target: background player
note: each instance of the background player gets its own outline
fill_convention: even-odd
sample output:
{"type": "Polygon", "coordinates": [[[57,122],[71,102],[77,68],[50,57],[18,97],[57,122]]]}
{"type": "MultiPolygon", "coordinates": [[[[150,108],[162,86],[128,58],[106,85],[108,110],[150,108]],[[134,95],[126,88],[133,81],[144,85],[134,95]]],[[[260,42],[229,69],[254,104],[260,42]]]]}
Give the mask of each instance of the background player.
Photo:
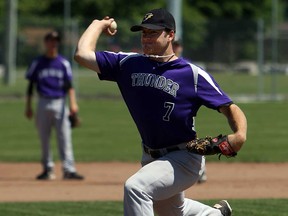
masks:
{"type": "Polygon", "coordinates": [[[177,57],[182,57],[183,49],[182,43],[178,40],[174,40],[172,45],[173,47],[173,51],[177,57]]]}
{"type": "Polygon", "coordinates": [[[50,148],[50,137],[52,128],[55,126],[59,152],[63,165],[63,179],[72,179],[81,180],[85,178],[77,173],[74,164],[74,159],[72,147],[71,129],[69,119],[68,121],[69,112],[66,106],[66,96],[68,93],[69,101],[70,113],[74,114],[78,112],[78,105],[76,99],[74,90],[72,86],[72,73],[70,63],[62,56],[58,52],[60,37],[58,31],[54,31],[47,33],[44,39],[45,50],[45,54],[40,56],[33,61],[27,72],[26,77],[29,81],[27,92],[26,109],[25,114],[28,119],[33,118],[32,97],[34,85],[36,85],[39,98],[37,107],[36,120],[36,125],[41,142],[43,172],[35,178],[39,180],[45,180],[54,179],[55,177],[53,170],[54,165],[50,148]]]}
{"type": "Polygon", "coordinates": [[[200,68],[176,56],[173,51],[172,45],[176,30],[174,17],[164,9],[156,9],[148,12],[144,17],[141,24],[132,27],[131,31],[141,31],[141,41],[144,54],[130,53],[117,53],[96,51],[100,35],[104,32],[114,36],[109,27],[114,20],[107,17],[101,20],[94,20],[81,36],[75,54],[75,60],[82,65],[97,72],[100,79],[113,81],[117,83],[124,99],[141,135],[143,151],[142,168],[126,181],[124,191],[124,216],[153,216],[155,211],[160,216],[191,215],[230,216],[232,209],[226,200],[221,201],[213,207],[201,203],[184,197],[184,191],[197,182],[201,168],[205,163],[205,159],[200,155],[188,152],[185,147],[188,141],[195,139],[196,133],[194,129],[194,117],[202,104],[225,115],[233,132],[227,136],[234,151],[239,151],[246,139],[246,132],[247,128],[245,115],[220,88],[211,76],[200,68]]]}

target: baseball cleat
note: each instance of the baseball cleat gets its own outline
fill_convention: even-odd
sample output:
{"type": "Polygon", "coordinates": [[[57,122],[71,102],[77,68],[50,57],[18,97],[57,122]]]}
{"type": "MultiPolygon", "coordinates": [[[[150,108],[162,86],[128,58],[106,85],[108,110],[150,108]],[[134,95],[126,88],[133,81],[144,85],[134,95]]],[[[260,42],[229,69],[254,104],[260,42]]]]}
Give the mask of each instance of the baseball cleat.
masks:
{"type": "Polygon", "coordinates": [[[38,180],[52,180],[56,179],[56,177],[52,170],[45,170],[35,178],[38,180]]]}
{"type": "Polygon", "coordinates": [[[225,216],[231,216],[232,214],[232,209],[227,200],[221,200],[221,201],[213,206],[215,208],[221,211],[222,215],[225,216]]]}
{"type": "Polygon", "coordinates": [[[83,180],[84,178],[85,177],[81,175],[76,172],[64,172],[63,179],[66,180],[83,180]]]}
{"type": "Polygon", "coordinates": [[[205,170],[201,175],[197,182],[199,184],[203,183],[207,181],[207,175],[205,170]]]}

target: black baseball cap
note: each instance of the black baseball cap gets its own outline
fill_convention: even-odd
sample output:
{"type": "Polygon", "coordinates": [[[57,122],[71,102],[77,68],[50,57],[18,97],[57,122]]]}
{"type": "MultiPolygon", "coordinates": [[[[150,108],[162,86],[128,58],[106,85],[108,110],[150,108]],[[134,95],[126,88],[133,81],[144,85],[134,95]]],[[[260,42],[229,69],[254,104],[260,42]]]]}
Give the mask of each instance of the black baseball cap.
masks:
{"type": "Polygon", "coordinates": [[[133,32],[140,31],[144,28],[155,30],[160,30],[165,29],[174,30],[175,33],[176,31],[176,27],[174,18],[171,13],[170,13],[166,10],[162,8],[158,8],[160,9],[154,9],[148,12],[144,17],[140,25],[135,25],[130,28],[131,31],[133,32]]]}
{"type": "Polygon", "coordinates": [[[49,32],[45,35],[44,40],[45,41],[52,39],[54,39],[58,41],[60,41],[61,38],[59,33],[56,31],[53,31],[49,32]]]}

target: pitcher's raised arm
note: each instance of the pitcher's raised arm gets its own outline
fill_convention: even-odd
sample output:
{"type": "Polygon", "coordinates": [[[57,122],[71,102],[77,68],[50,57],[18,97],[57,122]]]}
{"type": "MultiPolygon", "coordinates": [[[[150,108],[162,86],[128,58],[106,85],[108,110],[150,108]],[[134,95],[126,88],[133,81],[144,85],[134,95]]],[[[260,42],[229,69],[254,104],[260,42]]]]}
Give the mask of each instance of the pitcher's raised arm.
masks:
{"type": "Polygon", "coordinates": [[[114,20],[113,18],[105,17],[104,19],[100,20],[95,19],[92,22],[84,32],[80,38],[78,42],[76,50],[74,56],[74,60],[77,62],[81,65],[87,68],[95,71],[100,74],[100,71],[97,62],[95,53],[97,49],[97,45],[100,35],[104,32],[109,35],[115,35],[117,31],[116,29],[112,32],[110,28],[109,28],[111,24],[114,20]]]}

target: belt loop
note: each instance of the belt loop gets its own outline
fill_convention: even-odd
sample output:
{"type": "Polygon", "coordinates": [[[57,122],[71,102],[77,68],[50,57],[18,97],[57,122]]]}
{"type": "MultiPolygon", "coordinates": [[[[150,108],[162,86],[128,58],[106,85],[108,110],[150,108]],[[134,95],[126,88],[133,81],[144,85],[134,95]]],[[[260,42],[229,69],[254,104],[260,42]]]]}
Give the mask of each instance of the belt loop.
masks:
{"type": "Polygon", "coordinates": [[[142,143],[144,152],[145,152],[151,156],[152,158],[157,159],[171,152],[185,149],[186,144],[185,143],[181,143],[181,144],[165,148],[159,149],[152,149],[144,145],[146,144],[142,143]]]}

